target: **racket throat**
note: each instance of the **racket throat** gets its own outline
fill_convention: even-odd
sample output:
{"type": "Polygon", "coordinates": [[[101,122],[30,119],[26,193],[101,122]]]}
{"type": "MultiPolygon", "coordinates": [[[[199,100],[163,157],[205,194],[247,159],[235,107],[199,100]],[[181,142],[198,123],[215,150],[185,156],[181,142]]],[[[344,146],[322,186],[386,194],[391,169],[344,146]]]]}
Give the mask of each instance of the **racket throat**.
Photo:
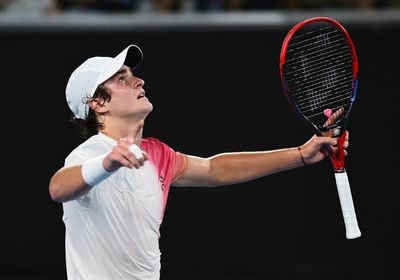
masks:
{"type": "Polygon", "coordinates": [[[337,153],[334,153],[332,149],[330,147],[328,150],[329,155],[333,166],[336,173],[337,172],[345,172],[344,155],[344,142],[346,137],[346,133],[343,133],[338,140],[338,148],[337,153]]]}
{"type": "Polygon", "coordinates": [[[332,155],[330,156],[332,164],[334,168],[335,172],[340,173],[347,172],[345,171],[344,162],[339,160],[338,160],[336,155],[332,155]]]}

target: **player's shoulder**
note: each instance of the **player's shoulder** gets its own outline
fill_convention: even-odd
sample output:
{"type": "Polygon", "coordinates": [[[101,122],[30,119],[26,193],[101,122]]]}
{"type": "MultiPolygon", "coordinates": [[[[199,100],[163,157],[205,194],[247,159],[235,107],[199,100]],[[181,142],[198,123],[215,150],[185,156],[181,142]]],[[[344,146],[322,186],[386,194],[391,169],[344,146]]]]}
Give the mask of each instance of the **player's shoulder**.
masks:
{"type": "Polygon", "coordinates": [[[151,137],[146,137],[148,138],[143,138],[140,144],[140,148],[149,154],[165,154],[165,155],[173,153],[174,151],[170,146],[163,141],[157,138],[151,137]]]}
{"type": "Polygon", "coordinates": [[[144,144],[144,145],[161,144],[165,144],[165,143],[157,138],[153,137],[146,137],[141,140],[141,145],[144,144]]]}
{"type": "Polygon", "coordinates": [[[92,155],[96,155],[107,152],[108,151],[116,144],[116,141],[100,133],[94,135],[87,139],[73,150],[70,154],[70,155],[79,154],[87,154],[88,156],[92,155]]]}
{"type": "Polygon", "coordinates": [[[168,145],[164,142],[158,139],[159,138],[151,137],[147,137],[142,139],[140,145],[142,149],[151,148],[159,148],[168,147],[168,145]]]}

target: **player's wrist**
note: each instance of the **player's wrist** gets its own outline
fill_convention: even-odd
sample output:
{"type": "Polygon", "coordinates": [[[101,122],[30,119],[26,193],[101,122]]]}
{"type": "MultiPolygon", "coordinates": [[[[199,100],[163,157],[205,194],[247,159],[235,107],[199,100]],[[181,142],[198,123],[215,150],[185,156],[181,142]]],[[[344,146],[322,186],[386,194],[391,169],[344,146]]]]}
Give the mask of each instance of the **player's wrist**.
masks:
{"type": "Polygon", "coordinates": [[[305,160],[301,151],[301,147],[300,145],[297,149],[299,153],[301,162],[302,162],[303,166],[305,166],[309,165],[305,160]]]}
{"type": "Polygon", "coordinates": [[[114,173],[116,171],[109,171],[105,169],[103,164],[104,160],[107,155],[108,154],[104,154],[104,155],[97,156],[86,161],[82,164],[81,173],[84,181],[89,185],[93,187],[100,183],[106,179],[114,173]]]}

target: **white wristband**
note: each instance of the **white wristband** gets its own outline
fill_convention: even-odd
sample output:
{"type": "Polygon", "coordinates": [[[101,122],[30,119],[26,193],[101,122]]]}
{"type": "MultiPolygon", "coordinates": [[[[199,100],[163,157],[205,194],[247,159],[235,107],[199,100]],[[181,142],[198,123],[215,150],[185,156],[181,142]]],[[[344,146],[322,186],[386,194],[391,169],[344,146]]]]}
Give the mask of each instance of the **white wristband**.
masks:
{"type": "Polygon", "coordinates": [[[143,155],[141,150],[140,149],[136,144],[132,144],[129,148],[129,149],[134,156],[135,156],[137,160],[141,160],[143,159],[143,155]]]}
{"type": "Polygon", "coordinates": [[[107,155],[108,154],[104,154],[90,159],[84,162],[82,166],[82,176],[85,182],[89,185],[93,187],[95,186],[107,178],[114,173],[114,171],[110,172],[104,169],[103,164],[104,159],[107,155]]]}

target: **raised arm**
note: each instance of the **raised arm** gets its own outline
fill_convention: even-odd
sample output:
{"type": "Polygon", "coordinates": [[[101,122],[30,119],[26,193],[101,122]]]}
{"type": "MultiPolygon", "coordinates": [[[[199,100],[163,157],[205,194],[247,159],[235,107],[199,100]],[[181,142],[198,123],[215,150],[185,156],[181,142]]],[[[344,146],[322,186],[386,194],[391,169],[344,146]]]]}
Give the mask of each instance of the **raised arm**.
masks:
{"type": "MultiPolygon", "coordinates": [[[[328,155],[323,148],[325,144],[333,146],[334,151],[337,144],[337,139],[329,137],[321,137],[313,136],[308,142],[299,147],[275,150],[271,151],[251,152],[229,153],[219,154],[209,158],[202,158],[190,156],[187,169],[181,178],[174,182],[173,186],[219,186],[223,185],[234,184],[251,180],[274,173],[294,168],[308,164],[312,164],[321,160],[328,155]]],[[[346,138],[345,147],[348,147],[348,133],[346,138]]]]}

